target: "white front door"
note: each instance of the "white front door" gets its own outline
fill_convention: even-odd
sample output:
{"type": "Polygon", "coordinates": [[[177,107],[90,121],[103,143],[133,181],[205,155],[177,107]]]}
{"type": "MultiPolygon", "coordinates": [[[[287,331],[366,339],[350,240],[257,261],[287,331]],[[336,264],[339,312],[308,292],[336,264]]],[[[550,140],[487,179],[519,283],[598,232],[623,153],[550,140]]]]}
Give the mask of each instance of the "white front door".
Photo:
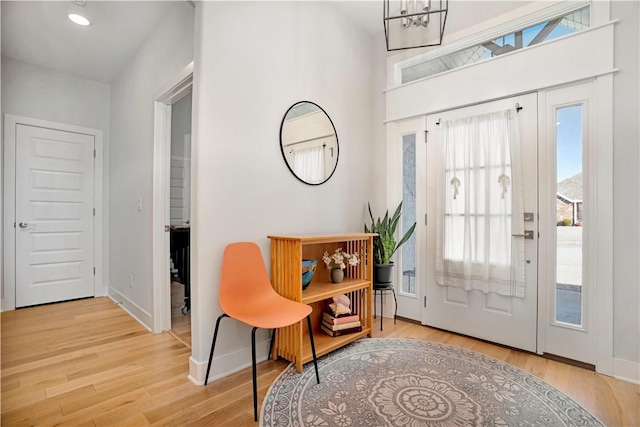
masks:
{"type": "Polygon", "coordinates": [[[537,188],[537,94],[530,94],[474,106],[463,108],[427,117],[426,208],[427,219],[426,288],[426,307],[423,311],[423,324],[534,352],[537,347],[537,188]]]}
{"type": "Polygon", "coordinates": [[[16,307],[20,307],[92,296],[94,295],[94,269],[93,238],[94,216],[93,204],[94,180],[94,136],[33,126],[18,124],[16,130],[16,307]]]}

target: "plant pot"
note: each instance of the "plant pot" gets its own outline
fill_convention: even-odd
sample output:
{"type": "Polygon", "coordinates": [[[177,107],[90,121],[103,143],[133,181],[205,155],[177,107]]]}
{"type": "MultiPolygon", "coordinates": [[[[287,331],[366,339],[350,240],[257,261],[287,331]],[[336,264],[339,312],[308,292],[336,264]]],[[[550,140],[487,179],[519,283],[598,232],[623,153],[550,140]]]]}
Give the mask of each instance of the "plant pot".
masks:
{"type": "Polygon", "coordinates": [[[392,262],[388,264],[374,264],[374,283],[392,283],[393,275],[393,271],[394,263],[392,262]]]}
{"type": "Polygon", "coordinates": [[[335,268],[331,270],[331,279],[333,283],[341,283],[344,277],[344,271],[339,268],[335,268]]]}

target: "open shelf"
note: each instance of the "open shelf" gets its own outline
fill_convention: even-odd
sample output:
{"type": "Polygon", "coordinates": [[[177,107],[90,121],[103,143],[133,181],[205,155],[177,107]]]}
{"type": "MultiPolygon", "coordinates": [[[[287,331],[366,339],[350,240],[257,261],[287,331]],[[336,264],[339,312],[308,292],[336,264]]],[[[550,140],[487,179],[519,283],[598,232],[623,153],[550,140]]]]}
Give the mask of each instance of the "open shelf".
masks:
{"type": "MultiPolygon", "coordinates": [[[[284,297],[310,305],[312,309],[311,319],[317,357],[324,355],[364,336],[371,336],[372,318],[373,233],[348,233],[332,235],[268,236],[271,241],[271,281],[276,291],[284,297]],[[327,310],[332,297],[345,293],[350,299],[352,312],[357,313],[362,326],[362,331],[333,338],[321,331],[322,313],[327,310]],[[349,253],[357,252],[361,263],[356,266],[348,266],[345,271],[345,278],[341,283],[335,284],[330,281],[330,271],[324,267],[322,257],[325,252],[332,253],[338,248],[349,253]],[[303,259],[313,259],[319,262],[309,287],[303,291],[301,287],[303,259]]],[[[276,335],[272,356],[281,357],[294,363],[298,372],[302,372],[302,364],[313,359],[305,320],[285,328],[281,328],[276,335]]]]}
{"type": "Polygon", "coordinates": [[[344,294],[364,288],[365,288],[371,285],[371,281],[363,280],[359,279],[345,278],[342,282],[337,284],[330,282],[319,282],[317,283],[312,280],[308,288],[302,292],[301,302],[309,304],[331,298],[336,295],[340,294],[344,294]]]}
{"type": "MultiPolygon", "coordinates": [[[[323,332],[314,332],[314,344],[316,348],[316,356],[319,357],[337,349],[364,336],[370,335],[371,331],[371,327],[363,327],[362,331],[346,335],[336,337],[332,337],[323,332]]],[[[303,338],[302,359],[302,363],[306,363],[312,361],[312,354],[309,339],[307,334],[304,334],[303,338]]]]}

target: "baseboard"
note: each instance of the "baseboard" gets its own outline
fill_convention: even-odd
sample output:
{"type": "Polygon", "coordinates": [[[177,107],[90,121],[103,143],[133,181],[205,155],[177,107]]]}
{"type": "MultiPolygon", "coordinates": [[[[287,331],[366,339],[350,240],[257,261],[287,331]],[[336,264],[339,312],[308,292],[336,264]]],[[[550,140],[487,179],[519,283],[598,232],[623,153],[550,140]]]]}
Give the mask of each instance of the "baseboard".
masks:
{"type": "MultiPolygon", "coordinates": [[[[251,348],[247,347],[218,357],[214,356],[212,363],[212,367],[209,378],[209,383],[251,366],[251,348]]],[[[200,386],[204,385],[204,380],[206,372],[208,361],[201,362],[197,361],[191,356],[189,360],[189,372],[188,379],[194,384],[200,386]]],[[[270,339],[256,344],[257,363],[267,360],[270,343],[270,339]]]]}
{"type": "Polygon", "coordinates": [[[640,384],[640,363],[621,359],[613,358],[613,376],[617,379],[628,382],[636,384],[640,384]]]}
{"type": "Polygon", "coordinates": [[[108,297],[121,307],[144,327],[152,333],[151,325],[153,324],[153,320],[151,315],[136,304],[120,293],[115,289],[109,287],[109,292],[108,297]]]}

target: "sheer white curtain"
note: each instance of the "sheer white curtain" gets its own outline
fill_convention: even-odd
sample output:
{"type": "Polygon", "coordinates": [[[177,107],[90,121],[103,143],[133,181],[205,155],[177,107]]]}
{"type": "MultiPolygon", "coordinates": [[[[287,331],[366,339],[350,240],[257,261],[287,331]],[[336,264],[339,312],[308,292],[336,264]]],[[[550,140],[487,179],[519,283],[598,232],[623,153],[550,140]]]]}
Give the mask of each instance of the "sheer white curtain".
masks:
{"type": "Polygon", "coordinates": [[[304,181],[310,183],[321,183],[324,179],[324,151],[323,146],[318,145],[313,147],[295,150],[293,158],[293,168],[296,175],[304,181]]]}
{"type": "Polygon", "coordinates": [[[438,232],[436,244],[436,281],[438,285],[479,290],[486,293],[493,292],[503,295],[524,297],[524,242],[522,237],[512,237],[512,234],[522,234],[524,229],[521,164],[516,112],[509,110],[444,122],[440,124],[444,143],[444,161],[438,173],[438,185],[436,225],[438,232]]]}

